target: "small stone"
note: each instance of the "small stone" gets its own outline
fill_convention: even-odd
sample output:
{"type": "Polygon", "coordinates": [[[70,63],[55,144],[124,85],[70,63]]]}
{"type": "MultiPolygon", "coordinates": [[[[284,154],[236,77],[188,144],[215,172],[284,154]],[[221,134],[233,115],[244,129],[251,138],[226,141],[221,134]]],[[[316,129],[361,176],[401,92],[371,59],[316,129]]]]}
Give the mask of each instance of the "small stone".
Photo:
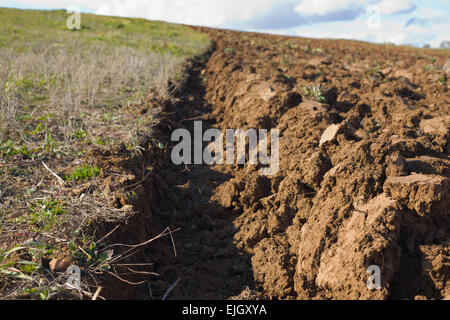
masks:
{"type": "Polygon", "coordinates": [[[132,212],[134,211],[134,207],[131,205],[126,205],[122,207],[121,210],[125,212],[132,212]]]}
{"type": "Polygon", "coordinates": [[[413,78],[413,74],[407,70],[403,69],[402,69],[395,71],[393,75],[396,78],[404,78],[411,79],[413,78]]]}
{"type": "Polygon", "coordinates": [[[381,72],[385,75],[387,75],[391,73],[393,69],[391,68],[393,67],[387,67],[381,70],[381,72]]]}
{"type": "Polygon", "coordinates": [[[49,265],[52,272],[65,272],[72,263],[72,259],[70,258],[65,258],[61,259],[59,258],[55,258],[50,261],[49,265]]]}
{"type": "Polygon", "coordinates": [[[443,69],[447,74],[450,74],[450,59],[447,59],[446,63],[444,64],[443,69]]]}
{"type": "Polygon", "coordinates": [[[440,134],[442,135],[446,134],[449,130],[450,126],[450,116],[447,116],[443,117],[437,117],[435,118],[422,120],[420,123],[420,127],[424,133],[436,134],[440,134]]]}
{"type": "Polygon", "coordinates": [[[133,175],[131,174],[127,174],[129,175],[120,176],[117,181],[118,181],[118,183],[122,185],[122,184],[126,184],[125,183],[134,181],[137,178],[133,175]]]}
{"type": "Polygon", "coordinates": [[[323,132],[323,133],[320,140],[320,146],[324,144],[326,142],[334,140],[338,132],[341,127],[342,126],[334,124],[330,126],[323,132]]]}

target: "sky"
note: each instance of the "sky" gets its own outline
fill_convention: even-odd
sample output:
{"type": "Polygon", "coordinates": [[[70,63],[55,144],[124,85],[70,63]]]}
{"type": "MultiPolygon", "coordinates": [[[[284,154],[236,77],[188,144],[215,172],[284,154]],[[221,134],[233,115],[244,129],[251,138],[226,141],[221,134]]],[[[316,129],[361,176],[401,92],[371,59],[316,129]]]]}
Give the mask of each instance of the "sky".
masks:
{"type": "Polygon", "coordinates": [[[407,0],[244,0],[47,0],[18,0],[14,1],[0,0],[0,7],[10,7],[30,9],[66,9],[72,6],[80,6],[81,12],[126,17],[136,17],[171,22],[231,29],[316,38],[341,38],[383,43],[408,44],[422,47],[425,43],[438,48],[443,40],[450,40],[450,0],[431,0],[427,1],[407,0]]]}

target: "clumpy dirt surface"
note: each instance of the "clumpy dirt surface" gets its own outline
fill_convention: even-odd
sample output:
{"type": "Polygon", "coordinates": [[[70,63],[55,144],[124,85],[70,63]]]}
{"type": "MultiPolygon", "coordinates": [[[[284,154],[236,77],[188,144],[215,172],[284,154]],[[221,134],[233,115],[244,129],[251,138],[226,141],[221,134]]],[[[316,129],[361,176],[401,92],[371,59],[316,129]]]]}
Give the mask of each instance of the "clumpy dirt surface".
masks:
{"type": "MultiPolygon", "coordinates": [[[[210,56],[195,64],[178,103],[165,105],[166,117],[158,129],[167,142],[173,129],[182,128],[192,130],[194,120],[203,120],[203,126],[224,129],[279,129],[280,167],[276,176],[261,176],[257,165],[172,165],[168,151],[166,161],[161,161],[142,191],[145,202],[138,205],[149,219],[146,228],[155,232],[168,226],[177,232],[152,243],[142,255],[155,263],[152,271],[160,275],[147,286],[131,290],[139,297],[161,297],[172,283],[177,283],[169,295],[170,299],[440,299],[450,296],[450,156],[449,73],[444,66],[450,57],[449,51],[429,50],[348,41],[316,40],[197,28],[209,34],[214,43],[210,56]],[[369,290],[367,267],[377,265],[381,270],[381,290],[369,290]],[[320,90],[320,95],[310,95],[312,86],[320,90]]],[[[129,298],[128,291],[124,290],[115,297],[129,298]]]]}

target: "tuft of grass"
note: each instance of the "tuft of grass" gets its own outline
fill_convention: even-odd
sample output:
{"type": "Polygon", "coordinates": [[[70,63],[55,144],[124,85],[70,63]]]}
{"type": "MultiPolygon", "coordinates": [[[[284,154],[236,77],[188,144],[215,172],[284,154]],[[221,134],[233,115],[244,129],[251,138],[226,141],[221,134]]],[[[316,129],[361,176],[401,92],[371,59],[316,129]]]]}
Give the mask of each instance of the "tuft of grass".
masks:
{"type": "Polygon", "coordinates": [[[30,223],[39,227],[42,231],[46,231],[52,227],[57,223],[58,216],[66,213],[66,209],[64,208],[63,201],[59,200],[48,200],[39,200],[31,206],[31,218],[30,223]]]}
{"type": "Polygon", "coordinates": [[[287,42],[286,44],[289,49],[298,49],[299,46],[295,44],[292,44],[291,41],[287,41],[287,42]]]}
{"type": "Polygon", "coordinates": [[[76,246],[74,242],[69,242],[69,248],[72,255],[76,260],[81,267],[101,270],[106,271],[110,269],[109,260],[111,259],[113,251],[111,250],[104,250],[106,246],[105,244],[95,242],[95,241],[83,239],[83,247],[81,248],[76,246]]]}
{"type": "Polygon", "coordinates": [[[310,99],[313,100],[323,103],[328,103],[327,99],[326,98],[323,93],[323,90],[320,85],[311,85],[309,86],[301,86],[300,88],[300,92],[310,99]]]}
{"type": "Polygon", "coordinates": [[[233,48],[225,48],[224,51],[224,53],[229,54],[235,54],[236,50],[233,48]]]}
{"type": "Polygon", "coordinates": [[[437,81],[437,83],[443,86],[445,86],[447,82],[447,80],[445,76],[440,77],[437,81]]]}
{"type": "Polygon", "coordinates": [[[437,70],[437,67],[433,65],[430,64],[425,67],[425,71],[430,72],[437,70]]]}
{"type": "Polygon", "coordinates": [[[289,65],[291,61],[290,56],[286,55],[285,57],[281,59],[281,63],[284,64],[285,64],[289,65]]]}
{"type": "Polygon", "coordinates": [[[84,166],[76,168],[73,171],[70,175],[65,176],[66,180],[71,181],[77,181],[82,180],[87,181],[94,177],[98,177],[100,175],[101,171],[98,167],[92,167],[88,165],[84,165],[84,166]]]}

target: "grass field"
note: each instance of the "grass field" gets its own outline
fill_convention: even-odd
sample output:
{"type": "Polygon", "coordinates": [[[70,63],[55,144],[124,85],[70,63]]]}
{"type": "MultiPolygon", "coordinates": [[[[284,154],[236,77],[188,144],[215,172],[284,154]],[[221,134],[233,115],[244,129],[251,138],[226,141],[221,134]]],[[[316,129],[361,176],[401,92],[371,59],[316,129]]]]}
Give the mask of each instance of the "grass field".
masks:
{"type": "Polygon", "coordinates": [[[43,257],[50,259],[58,252],[69,248],[72,257],[91,258],[96,246],[88,235],[79,236],[80,229],[97,213],[108,211],[117,214],[118,209],[110,208],[104,200],[93,194],[91,200],[80,205],[51,182],[43,179],[44,173],[59,172],[60,184],[73,186],[94,180],[102,173],[102,169],[85,163],[84,156],[93,147],[108,148],[122,144],[136,155],[141,151],[141,138],[152,137],[152,129],[157,123],[159,109],[155,108],[138,117],[136,111],[145,107],[147,99],[154,96],[164,100],[173,99],[173,93],[183,81],[185,68],[190,58],[203,54],[210,46],[209,37],[185,27],[159,22],[81,14],[81,30],[70,30],[65,26],[69,14],[64,11],[30,11],[0,8],[0,296],[7,298],[28,294],[35,298],[47,299],[60,288],[49,279],[42,264],[43,257]],[[36,234],[49,238],[62,237],[69,241],[57,247],[51,246],[44,240],[36,241],[36,234]],[[75,230],[79,233],[74,234],[66,232],[75,230]]]}

